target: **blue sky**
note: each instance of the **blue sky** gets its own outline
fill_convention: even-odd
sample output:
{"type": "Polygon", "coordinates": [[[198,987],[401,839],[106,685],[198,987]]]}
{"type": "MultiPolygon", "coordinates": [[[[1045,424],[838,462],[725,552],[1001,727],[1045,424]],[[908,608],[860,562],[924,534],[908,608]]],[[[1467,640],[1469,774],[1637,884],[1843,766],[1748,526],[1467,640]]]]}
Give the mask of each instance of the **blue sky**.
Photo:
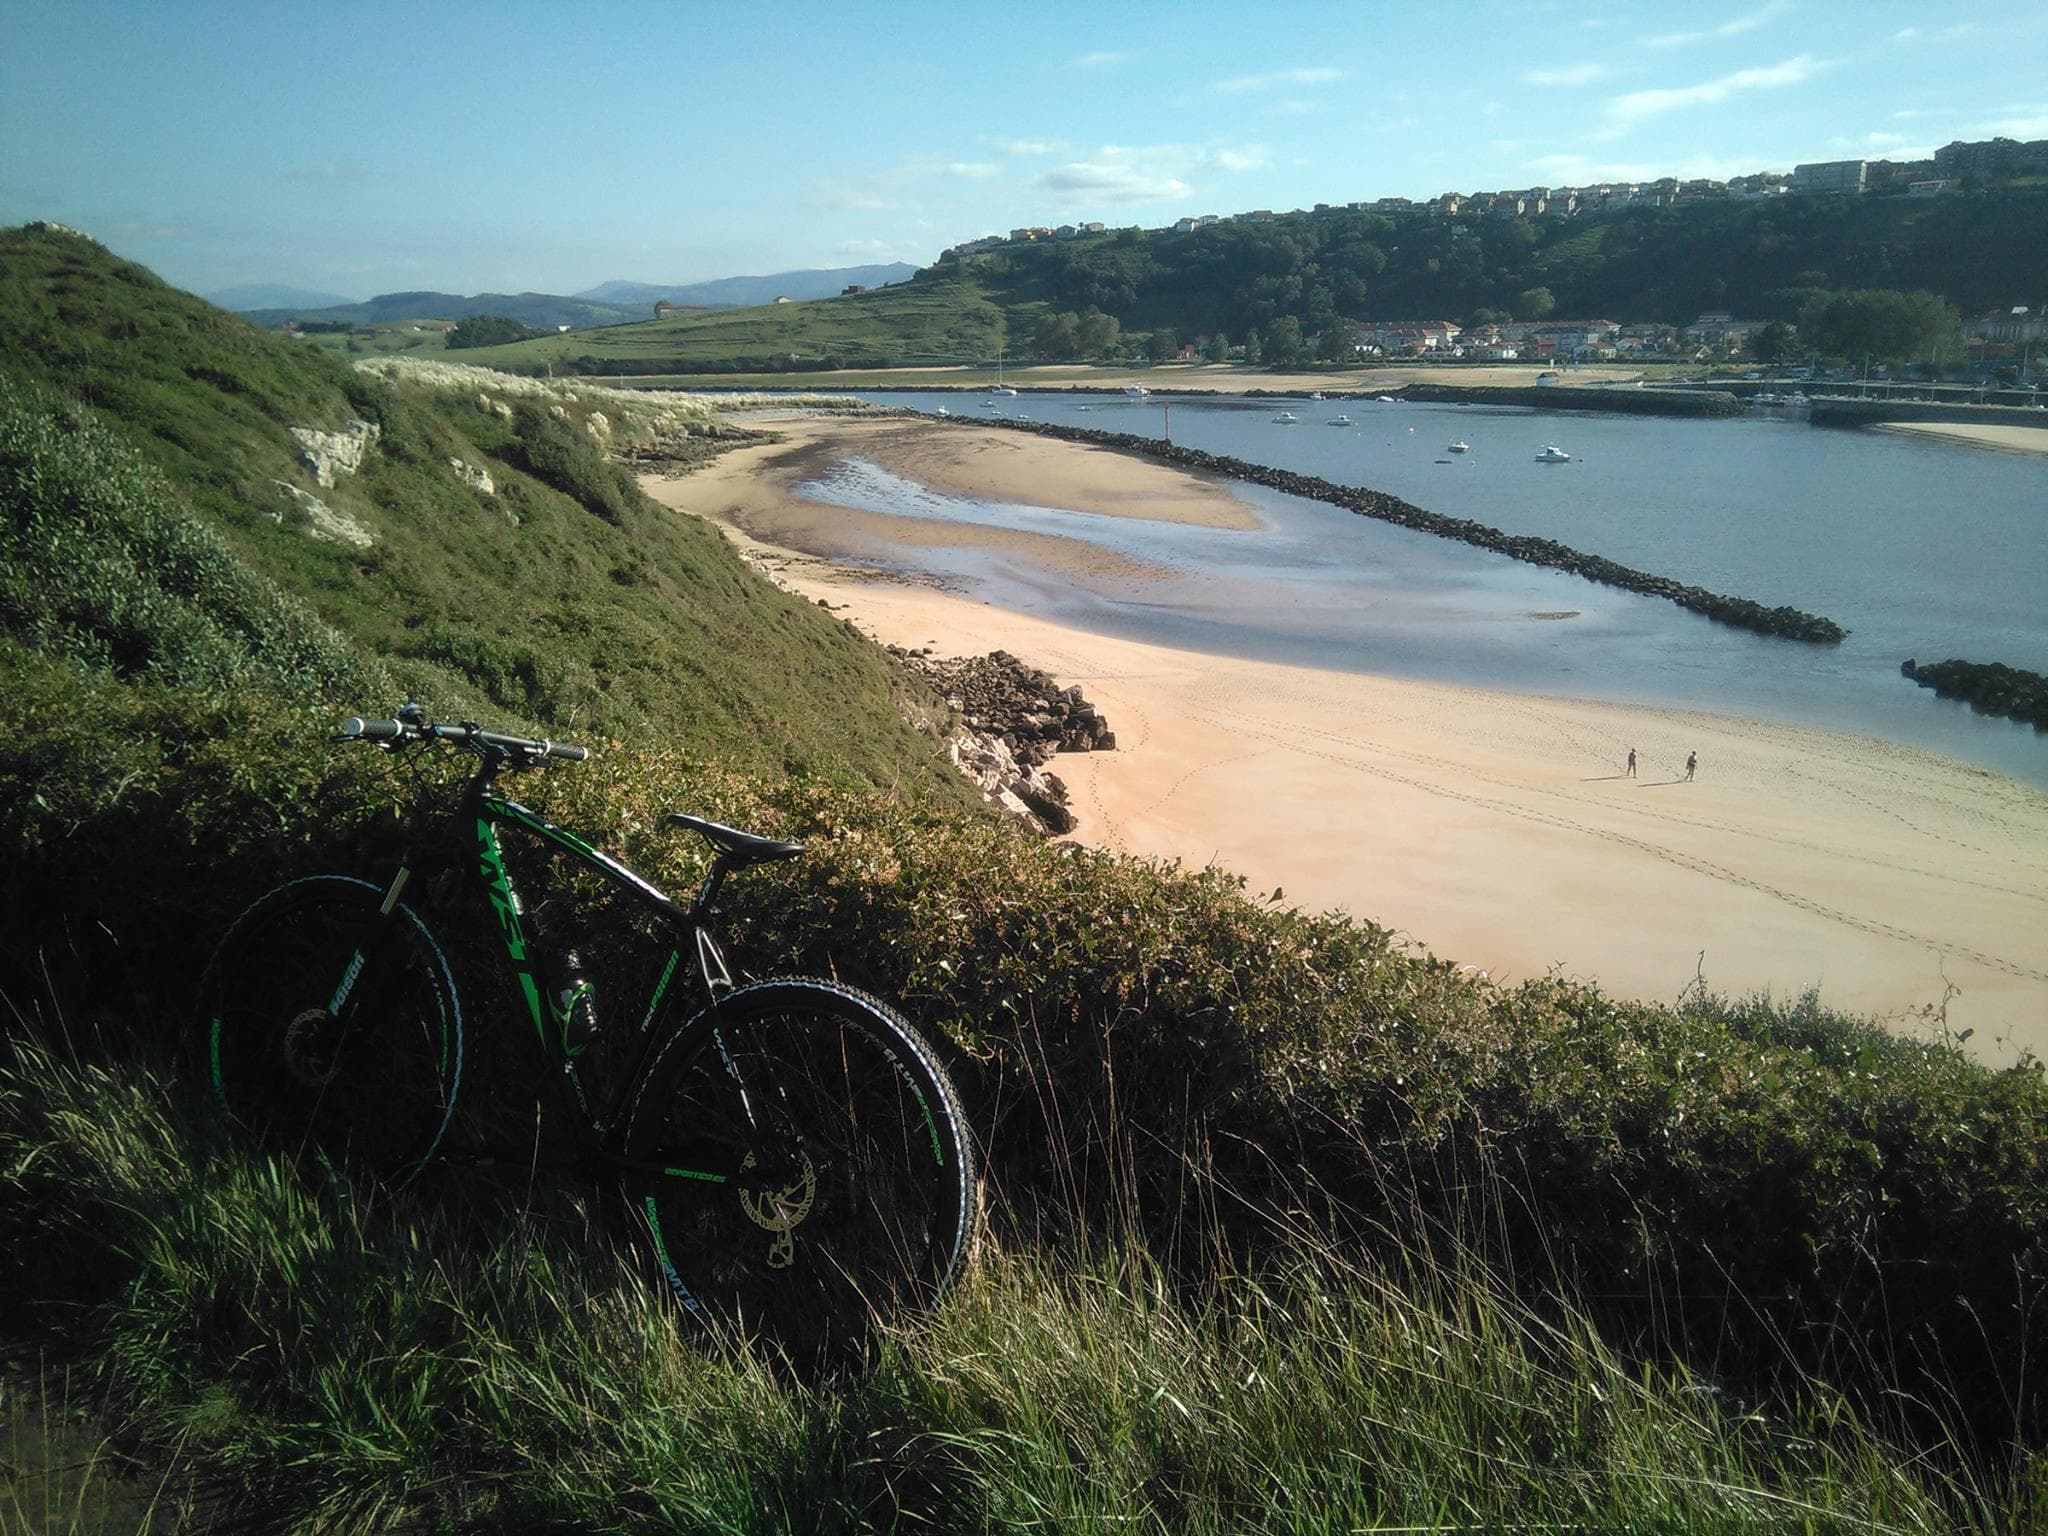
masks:
{"type": "Polygon", "coordinates": [[[1746,3],[1236,3],[1028,0],[968,4],[754,3],[228,3],[224,0],[0,0],[0,225],[47,218],[78,227],[195,292],[270,281],[361,297],[402,289],[575,292],[614,277],[661,283],[880,261],[928,262],[947,244],[1020,225],[1090,220],[1156,226],[1186,215],[1630,177],[1730,175],[1827,158],[1915,158],[1952,139],[2048,137],[2048,6],[2029,0],[1934,5],[1873,0],[1750,0],[1746,3]]]}

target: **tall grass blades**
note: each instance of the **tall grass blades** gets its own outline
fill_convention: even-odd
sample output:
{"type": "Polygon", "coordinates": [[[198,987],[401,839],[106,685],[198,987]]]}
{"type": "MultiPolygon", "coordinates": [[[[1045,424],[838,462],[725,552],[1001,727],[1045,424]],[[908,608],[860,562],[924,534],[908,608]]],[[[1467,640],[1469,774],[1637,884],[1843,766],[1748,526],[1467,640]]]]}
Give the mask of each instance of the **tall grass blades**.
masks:
{"type": "Polygon", "coordinates": [[[687,1331],[622,1259],[602,1210],[516,1175],[380,1205],[333,1168],[303,1176],[225,1140],[166,1074],[99,1039],[66,1042],[24,1024],[0,1069],[0,1260],[10,1292],[99,1367],[135,1443],[205,1469],[204,1492],[223,1517],[296,1531],[400,1528],[810,1532],[879,1529],[1229,1532],[1576,1528],[1685,1531],[1910,1532],[1992,1528],[1974,1486],[1902,1455],[1825,1394],[1790,1415],[1736,1404],[1680,1369],[1646,1370],[1613,1353],[1569,1303],[1537,1311],[1509,1300],[1477,1264],[1417,1262],[1404,1277],[1330,1247],[1294,1247],[1263,1267],[1174,1276],[1128,1238],[1039,1251],[995,1248],[934,1318],[901,1325],[873,1371],[828,1381],[787,1380],[736,1348],[687,1331]]]}

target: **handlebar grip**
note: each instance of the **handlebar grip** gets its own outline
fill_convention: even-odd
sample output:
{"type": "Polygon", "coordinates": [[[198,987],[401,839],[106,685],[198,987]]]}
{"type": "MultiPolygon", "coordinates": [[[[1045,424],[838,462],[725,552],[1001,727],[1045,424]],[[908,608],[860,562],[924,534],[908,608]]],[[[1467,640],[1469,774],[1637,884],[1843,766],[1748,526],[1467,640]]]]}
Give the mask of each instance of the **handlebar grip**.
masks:
{"type": "Polygon", "coordinates": [[[581,762],[590,756],[589,748],[507,735],[472,726],[427,722],[423,719],[369,719],[351,716],[340,726],[339,739],[379,742],[413,741],[430,739],[459,744],[481,744],[487,749],[527,756],[543,756],[564,761],[581,762]]]}

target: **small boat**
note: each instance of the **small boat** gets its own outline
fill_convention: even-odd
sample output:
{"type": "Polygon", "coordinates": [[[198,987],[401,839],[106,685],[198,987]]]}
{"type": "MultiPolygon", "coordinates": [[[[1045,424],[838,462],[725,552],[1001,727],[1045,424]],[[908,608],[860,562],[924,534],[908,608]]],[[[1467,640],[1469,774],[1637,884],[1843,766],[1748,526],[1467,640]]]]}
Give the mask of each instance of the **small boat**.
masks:
{"type": "Polygon", "coordinates": [[[1301,419],[1290,411],[1282,410],[1272,418],[1273,422],[1281,424],[1298,424],[1301,419]]]}
{"type": "Polygon", "coordinates": [[[1560,463],[1569,462],[1571,458],[1569,454],[1553,445],[1547,445],[1535,456],[1536,462],[1549,463],[1560,463]]]}
{"type": "Polygon", "coordinates": [[[1014,397],[1018,395],[1018,389],[1005,385],[998,384],[990,386],[990,395],[1008,397],[1014,397]]]}
{"type": "Polygon", "coordinates": [[[1462,440],[1457,440],[1448,445],[1446,451],[1456,454],[1463,454],[1469,452],[1469,445],[1462,440]]]}
{"type": "Polygon", "coordinates": [[[936,415],[944,417],[950,415],[949,410],[943,406],[939,406],[936,410],[936,415]]]}
{"type": "Polygon", "coordinates": [[[1395,397],[1389,396],[1384,394],[1376,397],[1378,403],[1385,403],[1389,404],[1398,403],[1395,397]]]}
{"type": "Polygon", "coordinates": [[[1325,397],[1322,391],[1315,391],[1310,394],[1309,399],[1315,401],[1322,401],[1325,397]]]}
{"type": "Polygon", "coordinates": [[[1328,420],[1328,425],[1340,427],[1348,427],[1354,424],[1348,415],[1340,414],[1328,420]]]}
{"type": "Polygon", "coordinates": [[[1134,384],[1125,388],[1124,392],[1126,396],[1136,399],[1146,398],[1151,392],[1144,386],[1134,384]]]}

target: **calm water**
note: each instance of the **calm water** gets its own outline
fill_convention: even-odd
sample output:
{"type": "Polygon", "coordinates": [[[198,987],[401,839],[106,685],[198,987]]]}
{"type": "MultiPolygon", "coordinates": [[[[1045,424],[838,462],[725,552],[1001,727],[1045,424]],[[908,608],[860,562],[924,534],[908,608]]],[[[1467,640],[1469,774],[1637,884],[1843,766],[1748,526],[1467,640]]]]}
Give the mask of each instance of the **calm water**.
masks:
{"type": "MultiPolygon", "coordinates": [[[[2048,460],[1925,442],[1906,435],[1815,429],[1791,420],[1690,421],[1364,401],[1125,401],[1115,397],[1026,395],[1003,401],[1004,413],[1158,437],[1185,445],[1392,493],[1427,509],[1543,537],[1710,589],[1826,615],[1852,630],[1842,646],[1821,647],[1748,635],[1651,600],[1285,495],[1241,487],[1266,524],[1258,533],[1205,530],[939,496],[864,464],[842,466],[809,490],[835,503],[1079,536],[1168,568],[1164,582],[1082,584],[1016,561],[954,551],[920,551],[920,563],[998,602],[1102,631],[1196,650],[1447,681],[1764,716],[1858,731],[1933,748],[2048,788],[2048,734],[1979,717],[1900,678],[1899,662],[1959,656],[2048,672],[2048,460]],[[1575,458],[1567,465],[1536,464],[1534,454],[1553,441],[1575,458]],[[1302,419],[1292,426],[1272,420],[1284,407],[1302,419]]],[[[958,415],[992,415],[973,394],[887,393],[870,399],[958,415]]]]}

